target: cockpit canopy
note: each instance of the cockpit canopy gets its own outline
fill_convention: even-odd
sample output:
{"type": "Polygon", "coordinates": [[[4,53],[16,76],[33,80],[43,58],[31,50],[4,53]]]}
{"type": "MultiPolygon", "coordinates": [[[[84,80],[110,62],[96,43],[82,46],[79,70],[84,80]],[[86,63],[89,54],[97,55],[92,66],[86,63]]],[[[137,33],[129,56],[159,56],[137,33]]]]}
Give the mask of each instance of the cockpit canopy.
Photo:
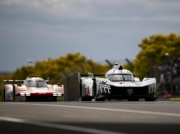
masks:
{"type": "Polygon", "coordinates": [[[110,74],[108,75],[108,79],[113,82],[124,81],[135,81],[134,78],[135,77],[131,74],[124,74],[120,73],[122,74],[114,73],[116,74],[110,74]]]}
{"type": "Polygon", "coordinates": [[[131,82],[135,81],[135,80],[134,76],[132,72],[126,69],[123,69],[123,67],[117,64],[115,64],[113,68],[107,72],[105,76],[106,76],[106,78],[113,82],[124,81],[131,81],[131,82]]]}
{"type": "Polygon", "coordinates": [[[28,87],[47,87],[47,84],[45,80],[35,80],[37,81],[31,80],[26,80],[24,81],[24,85],[26,85],[28,87]]]}
{"type": "Polygon", "coordinates": [[[47,87],[46,79],[45,81],[44,79],[34,76],[29,76],[31,77],[27,77],[23,84],[27,86],[28,87],[47,87]]]}

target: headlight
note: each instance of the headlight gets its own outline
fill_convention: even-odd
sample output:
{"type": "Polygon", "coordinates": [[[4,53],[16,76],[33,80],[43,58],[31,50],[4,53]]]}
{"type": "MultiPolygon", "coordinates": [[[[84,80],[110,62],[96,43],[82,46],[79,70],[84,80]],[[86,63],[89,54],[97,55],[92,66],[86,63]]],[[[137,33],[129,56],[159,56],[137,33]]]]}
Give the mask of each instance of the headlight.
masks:
{"type": "Polygon", "coordinates": [[[26,96],[30,96],[30,93],[26,93],[26,96]]]}
{"type": "Polygon", "coordinates": [[[57,96],[57,93],[53,93],[53,96],[57,96]]]}
{"type": "Polygon", "coordinates": [[[62,94],[61,93],[57,93],[57,96],[62,96],[62,94]]]}
{"type": "Polygon", "coordinates": [[[20,93],[20,96],[25,96],[25,93],[20,93]]]}
{"type": "Polygon", "coordinates": [[[52,96],[62,96],[62,95],[59,91],[58,93],[56,92],[52,94],[54,95],[52,96]]]}

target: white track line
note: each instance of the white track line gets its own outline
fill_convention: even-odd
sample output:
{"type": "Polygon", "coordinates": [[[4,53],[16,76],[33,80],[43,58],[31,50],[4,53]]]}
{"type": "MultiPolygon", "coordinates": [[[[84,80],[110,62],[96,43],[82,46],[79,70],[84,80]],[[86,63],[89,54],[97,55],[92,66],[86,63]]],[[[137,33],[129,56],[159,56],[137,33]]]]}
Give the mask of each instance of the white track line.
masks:
{"type": "Polygon", "coordinates": [[[145,114],[154,115],[167,116],[176,117],[180,117],[180,114],[178,113],[165,113],[161,112],[145,111],[135,110],[121,109],[105,108],[89,107],[79,106],[63,105],[57,105],[47,104],[43,104],[27,103],[6,103],[9,104],[17,105],[21,105],[23,104],[27,106],[27,105],[38,106],[43,106],[52,107],[56,107],[71,108],[81,109],[92,110],[99,110],[104,111],[119,112],[131,113],[140,114],[145,114]]]}
{"type": "Polygon", "coordinates": [[[116,132],[101,130],[89,128],[79,127],[67,125],[59,124],[48,123],[44,122],[32,121],[21,119],[15,118],[5,117],[1,117],[0,115],[0,120],[5,121],[17,123],[21,123],[26,124],[38,126],[47,127],[66,130],[73,131],[75,131],[95,134],[125,134],[123,133],[116,132]]]}

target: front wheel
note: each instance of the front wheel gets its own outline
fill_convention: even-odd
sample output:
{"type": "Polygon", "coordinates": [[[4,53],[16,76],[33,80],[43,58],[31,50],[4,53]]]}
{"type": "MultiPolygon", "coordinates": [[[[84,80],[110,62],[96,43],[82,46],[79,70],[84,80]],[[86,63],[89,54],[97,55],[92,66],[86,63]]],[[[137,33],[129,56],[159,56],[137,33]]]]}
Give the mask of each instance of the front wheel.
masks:
{"type": "Polygon", "coordinates": [[[56,96],[58,97],[53,97],[53,101],[64,101],[64,96],[56,96]]]}
{"type": "Polygon", "coordinates": [[[92,97],[81,97],[81,101],[92,101],[92,97]]]}
{"type": "Polygon", "coordinates": [[[139,101],[139,98],[128,98],[128,101],[139,101]]]}
{"type": "Polygon", "coordinates": [[[105,95],[101,94],[98,94],[95,99],[95,101],[105,101],[105,95]]]}
{"type": "Polygon", "coordinates": [[[145,99],[144,97],[145,101],[155,101],[156,99],[155,98],[145,97],[145,99]]]}
{"type": "Polygon", "coordinates": [[[105,98],[96,98],[95,101],[105,101],[105,98]]]}

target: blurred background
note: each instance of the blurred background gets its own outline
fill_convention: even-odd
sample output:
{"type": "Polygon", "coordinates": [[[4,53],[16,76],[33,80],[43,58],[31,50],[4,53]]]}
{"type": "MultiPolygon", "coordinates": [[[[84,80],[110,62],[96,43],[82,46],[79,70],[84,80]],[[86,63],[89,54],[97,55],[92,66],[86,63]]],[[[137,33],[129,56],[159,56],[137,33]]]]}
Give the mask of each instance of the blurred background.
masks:
{"type": "MultiPolygon", "coordinates": [[[[180,8],[180,1],[176,0],[157,0],[130,0],[126,1],[122,0],[64,0],[33,0],[29,1],[25,0],[0,0],[0,75],[7,79],[24,79],[30,75],[34,75],[42,77],[45,79],[49,77],[51,83],[64,83],[66,90],[73,90],[68,83],[76,83],[75,80],[77,72],[84,74],[91,72],[98,74],[104,74],[116,62],[131,70],[134,74],[142,80],[145,77],[157,77],[159,95],[164,99],[180,96],[180,8]]],[[[0,97],[2,88],[2,81],[0,82],[0,97]]]]}

